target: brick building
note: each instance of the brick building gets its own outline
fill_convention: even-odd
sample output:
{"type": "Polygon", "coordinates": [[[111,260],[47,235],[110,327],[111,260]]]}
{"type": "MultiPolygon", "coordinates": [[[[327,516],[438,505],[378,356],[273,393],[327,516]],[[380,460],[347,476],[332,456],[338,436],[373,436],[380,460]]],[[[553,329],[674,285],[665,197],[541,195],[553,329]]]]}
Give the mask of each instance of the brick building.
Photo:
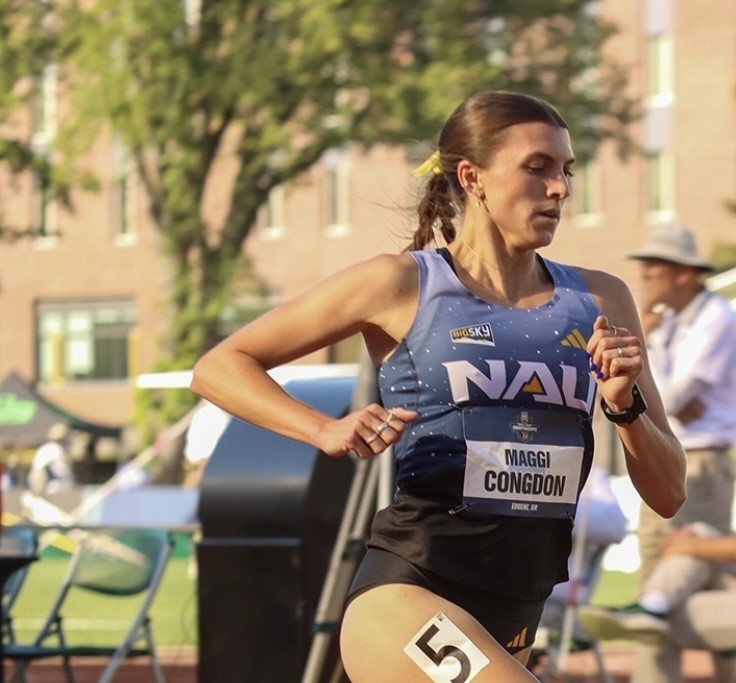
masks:
{"type": "MultiPolygon", "coordinates": [[[[156,233],[148,223],[145,199],[118,146],[101,138],[90,151],[89,161],[101,181],[101,192],[75,195],[73,213],[45,201],[30,176],[12,180],[0,174],[0,201],[4,216],[43,227],[43,238],[0,244],[0,377],[15,369],[54,402],[87,419],[116,424],[127,423],[132,416],[133,375],[151,370],[164,332],[169,275],[156,233]]],[[[551,258],[607,270],[625,278],[637,292],[637,269],[624,256],[637,247],[654,224],[684,222],[694,226],[705,254],[724,243],[736,243],[736,216],[726,209],[725,202],[736,199],[736,8],[733,0],[601,0],[597,9],[622,29],[609,48],[630,67],[630,92],[641,100],[644,116],[633,132],[645,153],[621,161],[613,145],[604,146],[595,161],[577,169],[570,201],[554,245],[544,252],[551,258]]],[[[403,149],[376,148],[366,156],[347,149],[332,151],[299,180],[275,191],[244,248],[270,293],[267,301],[254,301],[257,307],[295,295],[326,275],[368,254],[402,249],[411,233],[416,182],[411,173],[414,162],[403,149]]],[[[54,112],[58,99],[53,68],[48,69],[43,81],[43,115],[36,124],[37,144],[47,143],[54,133],[54,112]]],[[[358,346],[350,345],[311,360],[348,359],[358,346]]]]}

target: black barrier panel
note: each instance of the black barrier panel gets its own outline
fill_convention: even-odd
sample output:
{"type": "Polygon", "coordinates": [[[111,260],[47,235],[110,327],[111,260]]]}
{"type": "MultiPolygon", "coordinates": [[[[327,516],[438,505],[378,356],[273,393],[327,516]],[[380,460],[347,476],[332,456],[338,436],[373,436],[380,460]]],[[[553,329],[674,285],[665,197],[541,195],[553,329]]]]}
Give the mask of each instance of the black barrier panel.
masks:
{"type": "Polygon", "coordinates": [[[200,600],[199,624],[199,683],[264,683],[271,682],[298,683],[308,651],[309,631],[305,630],[300,612],[305,602],[301,574],[303,567],[300,546],[253,546],[248,544],[224,545],[205,541],[198,545],[200,600]]]}
{"type": "MultiPolygon", "coordinates": [[[[354,471],[351,458],[331,458],[302,443],[282,437],[233,419],[220,439],[206,467],[201,484],[199,508],[202,536],[197,548],[199,609],[199,683],[299,683],[308,654],[313,620],[354,471]]],[[[283,386],[299,400],[337,417],[349,411],[356,380],[355,376],[292,380],[283,386]]]]}

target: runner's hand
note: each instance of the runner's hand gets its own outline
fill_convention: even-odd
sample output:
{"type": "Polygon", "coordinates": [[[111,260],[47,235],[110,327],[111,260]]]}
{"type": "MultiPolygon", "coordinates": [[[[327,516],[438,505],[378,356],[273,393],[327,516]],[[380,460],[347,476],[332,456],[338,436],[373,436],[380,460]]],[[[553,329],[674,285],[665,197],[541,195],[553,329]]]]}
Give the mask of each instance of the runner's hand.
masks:
{"type": "Polygon", "coordinates": [[[600,315],[595,321],[591,337],[586,348],[590,356],[590,370],[594,374],[601,396],[614,411],[625,410],[633,404],[632,389],[643,369],[641,340],[632,334],[627,328],[610,325],[606,316],[600,315]]]}
{"type": "Polygon", "coordinates": [[[340,456],[353,452],[359,457],[366,458],[377,455],[399,440],[408,425],[419,417],[418,412],[398,407],[387,409],[377,404],[372,404],[329,423],[322,429],[318,444],[322,451],[331,456],[340,456]]]}

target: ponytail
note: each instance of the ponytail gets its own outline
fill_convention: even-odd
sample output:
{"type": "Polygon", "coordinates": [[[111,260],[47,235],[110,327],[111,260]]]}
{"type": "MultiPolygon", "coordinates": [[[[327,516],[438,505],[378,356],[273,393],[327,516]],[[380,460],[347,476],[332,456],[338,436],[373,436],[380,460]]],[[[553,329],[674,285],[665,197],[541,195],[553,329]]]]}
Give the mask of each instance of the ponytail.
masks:
{"type": "Polygon", "coordinates": [[[456,230],[454,222],[457,212],[449,181],[445,173],[432,175],[427,182],[424,196],[417,207],[418,221],[418,227],[413,235],[410,247],[413,250],[421,250],[436,241],[436,232],[440,233],[445,243],[450,243],[456,238],[456,230]]]}

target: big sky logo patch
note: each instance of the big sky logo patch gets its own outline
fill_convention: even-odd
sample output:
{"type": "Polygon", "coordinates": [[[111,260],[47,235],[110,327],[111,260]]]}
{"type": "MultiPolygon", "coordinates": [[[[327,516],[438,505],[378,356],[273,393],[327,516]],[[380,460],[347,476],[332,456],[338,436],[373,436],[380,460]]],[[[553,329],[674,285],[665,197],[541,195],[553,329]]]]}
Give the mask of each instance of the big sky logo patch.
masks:
{"type": "Polygon", "coordinates": [[[450,331],[451,338],[454,343],[462,343],[477,344],[489,346],[495,346],[492,329],[490,323],[483,323],[454,329],[450,331]]]}

